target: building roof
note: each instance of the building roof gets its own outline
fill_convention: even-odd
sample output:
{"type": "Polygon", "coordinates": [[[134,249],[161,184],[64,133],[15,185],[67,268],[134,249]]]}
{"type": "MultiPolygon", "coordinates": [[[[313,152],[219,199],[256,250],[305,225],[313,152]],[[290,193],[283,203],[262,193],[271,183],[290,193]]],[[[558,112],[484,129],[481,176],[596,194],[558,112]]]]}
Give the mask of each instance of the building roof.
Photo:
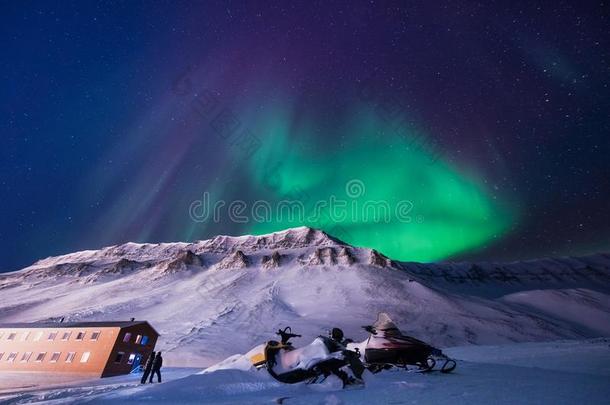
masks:
{"type": "Polygon", "coordinates": [[[159,335],[157,331],[146,321],[93,321],[71,322],[61,322],[57,321],[55,322],[43,322],[21,323],[0,323],[0,328],[62,328],[95,327],[117,327],[122,328],[145,324],[149,326],[159,335]]]}

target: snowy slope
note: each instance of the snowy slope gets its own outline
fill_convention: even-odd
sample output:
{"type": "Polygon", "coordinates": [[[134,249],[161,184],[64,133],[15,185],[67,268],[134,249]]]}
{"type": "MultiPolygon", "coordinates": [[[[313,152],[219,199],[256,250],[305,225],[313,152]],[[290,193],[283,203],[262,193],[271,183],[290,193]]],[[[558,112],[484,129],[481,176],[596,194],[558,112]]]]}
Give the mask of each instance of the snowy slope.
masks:
{"type": "Polygon", "coordinates": [[[166,358],[168,364],[184,366],[205,366],[236,353],[244,353],[253,346],[269,339],[278,327],[288,325],[309,339],[333,326],[343,327],[347,335],[359,340],[366,336],[359,326],[372,322],[380,311],[389,312],[404,331],[441,346],[483,344],[610,336],[610,256],[604,254],[580,258],[547,259],[518,263],[450,263],[428,264],[395,262],[372,250],[350,246],[320,231],[304,227],[262,236],[219,237],[193,243],[127,244],[44,259],[18,272],[0,275],[0,322],[54,320],[64,317],[68,320],[148,319],[162,335],[157,347],[168,352],[166,358]]]}

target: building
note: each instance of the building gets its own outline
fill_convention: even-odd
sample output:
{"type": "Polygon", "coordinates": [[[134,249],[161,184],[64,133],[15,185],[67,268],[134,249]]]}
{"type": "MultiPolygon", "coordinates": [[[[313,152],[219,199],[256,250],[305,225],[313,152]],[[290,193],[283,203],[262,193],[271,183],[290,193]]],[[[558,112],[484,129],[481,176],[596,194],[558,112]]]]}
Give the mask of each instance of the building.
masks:
{"type": "Polygon", "coordinates": [[[77,322],[15,323],[0,323],[0,372],[25,372],[74,373],[102,377],[126,374],[145,361],[154,349],[159,335],[147,321],[77,322]]]}

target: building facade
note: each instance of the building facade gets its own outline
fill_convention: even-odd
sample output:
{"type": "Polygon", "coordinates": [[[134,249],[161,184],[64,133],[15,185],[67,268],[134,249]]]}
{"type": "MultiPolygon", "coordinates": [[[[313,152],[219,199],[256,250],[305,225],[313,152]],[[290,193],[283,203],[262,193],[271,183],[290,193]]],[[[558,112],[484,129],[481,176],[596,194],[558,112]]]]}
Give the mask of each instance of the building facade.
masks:
{"type": "Polygon", "coordinates": [[[0,371],[23,372],[74,373],[104,377],[129,373],[140,364],[144,363],[154,349],[159,335],[147,321],[109,321],[102,322],[5,323],[0,325],[0,371]]]}

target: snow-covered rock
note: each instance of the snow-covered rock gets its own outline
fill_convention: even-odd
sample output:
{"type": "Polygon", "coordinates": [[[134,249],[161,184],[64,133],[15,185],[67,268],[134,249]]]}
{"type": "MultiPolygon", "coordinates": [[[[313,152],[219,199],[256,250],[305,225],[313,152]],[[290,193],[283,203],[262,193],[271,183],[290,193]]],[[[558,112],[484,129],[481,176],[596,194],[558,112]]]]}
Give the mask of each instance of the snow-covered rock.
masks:
{"type": "Polygon", "coordinates": [[[373,249],[372,248],[369,252],[368,259],[368,264],[372,265],[373,266],[385,267],[392,264],[388,258],[381,254],[377,251],[373,249]]]}
{"type": "Polygon", "coordinates": [[[238,250],[229,254],[222,259],[215,267],[222,270],[227,269],[242,269],[248,267],[249,263],[249,258],[240,250],[238,250]]]}
{"type": "Polygon", "coordinates": [[[274,251],[271,255],[267,255],[263,256],[261,263],[262,268],[265,269],[270,269],[279,267],[281,264],[282,257],[280,253],[278,251],[274,251]]]}

